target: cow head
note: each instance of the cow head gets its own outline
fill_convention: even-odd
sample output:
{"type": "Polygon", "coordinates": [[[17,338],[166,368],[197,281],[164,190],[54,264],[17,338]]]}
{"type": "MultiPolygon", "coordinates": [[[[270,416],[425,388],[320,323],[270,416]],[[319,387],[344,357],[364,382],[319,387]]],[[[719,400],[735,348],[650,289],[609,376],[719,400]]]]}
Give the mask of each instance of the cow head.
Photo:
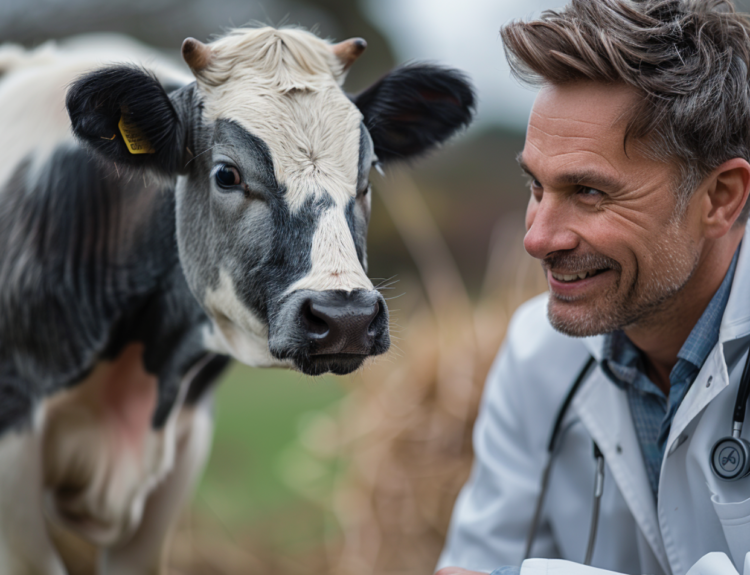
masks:
{"type": "Polygon", "coordinates": [[[472,88],[457,71],[429,65],[413,65],[396,69],[358,96],[349,97],[340,89],[347,69],[364,48],[364,41],[356,39],[333,45],[301,29],[236,29],[208,46],[189,38],[183,45],[183,55],[197,81],[168,94],[152,75],[138,68],[118,66],[96,71],[78,80],[68,93],[67,104],[74,132],[111,162],[175,179],[177,234],[180,262],[192,291],[212,320],[206,335],[208,345],[251,365],[291,364],[307,374],[348,373],[358,368],[368,356],[384,353],[389,347],[387,304],[368,278],[365,241],[370,211],[369,173],[374,164],[414,158],[470,123],[474,104],[472,88]]]}

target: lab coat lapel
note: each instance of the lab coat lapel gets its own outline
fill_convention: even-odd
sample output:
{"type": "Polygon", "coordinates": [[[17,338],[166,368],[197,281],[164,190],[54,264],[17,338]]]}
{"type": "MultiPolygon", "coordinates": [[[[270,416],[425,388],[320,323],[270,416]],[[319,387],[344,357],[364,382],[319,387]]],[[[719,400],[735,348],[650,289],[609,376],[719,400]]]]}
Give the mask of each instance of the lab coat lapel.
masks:
{"type": "Polygon", "coordinates": [[[653,496],[633,424],[628,402],[625,392],[613,384],[597,366],[578,392],[572,404],[572,408],[603,453],[611,476],[615,481],[644,536],[665,573],[671,573],[662,539],[653,496]]]}
{"type": "Polygon", "coordinates": [[[682,436],[683,432],[690,424],[717,395],[729,385],[729,377],[721,342],[711,352],[678,409],[672,423],[665,450],[665,458],[662,464],[662,469],[668,455],[688,438],[682,436]]]}

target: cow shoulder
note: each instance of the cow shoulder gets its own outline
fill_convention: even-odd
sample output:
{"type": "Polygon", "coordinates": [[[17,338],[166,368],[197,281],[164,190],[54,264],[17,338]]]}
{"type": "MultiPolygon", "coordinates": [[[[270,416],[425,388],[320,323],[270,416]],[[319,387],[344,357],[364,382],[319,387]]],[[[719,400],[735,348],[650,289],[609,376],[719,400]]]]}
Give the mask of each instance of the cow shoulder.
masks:
{"type": "Polygon", "coordinates": [[[89,152],[72,142],[65,142],[53,149],[46,161],[39,163],[32,155],[19,163],[1,191],[0,230],[0,316],[0,362],[9,360],[37,394],[47,394],[80,378],[107,347],[113,327],[135,308],[145,305],[178,264],[174,235],[173,195],[158,182],[138,181],[117,172],[116,166],[103,164],[92,158],[89,152]]]}

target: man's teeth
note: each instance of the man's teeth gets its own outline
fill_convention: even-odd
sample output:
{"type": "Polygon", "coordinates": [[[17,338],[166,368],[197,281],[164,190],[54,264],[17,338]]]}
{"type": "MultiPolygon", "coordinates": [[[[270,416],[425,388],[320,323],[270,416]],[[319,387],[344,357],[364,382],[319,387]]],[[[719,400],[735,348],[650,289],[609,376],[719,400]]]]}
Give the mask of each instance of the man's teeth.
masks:
{"type": "Polygon", "coordinates": [[[552,272],[553,278],[559,281],[571,282],[584,279],[595,274],[595,271],[586,271],[581,273],[573,274],[560,274],[552,272]]]}

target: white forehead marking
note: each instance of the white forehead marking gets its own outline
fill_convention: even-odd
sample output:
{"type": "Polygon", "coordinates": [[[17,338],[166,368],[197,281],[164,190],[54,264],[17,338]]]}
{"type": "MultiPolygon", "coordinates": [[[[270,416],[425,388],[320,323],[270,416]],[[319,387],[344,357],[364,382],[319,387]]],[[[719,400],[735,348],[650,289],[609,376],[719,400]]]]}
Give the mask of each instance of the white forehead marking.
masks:
{"type": "Polygon", "coordinates": [[[245,305],[239,299],[230,276],[223,268],[219,270],[219,286],[214,290],[206,290],[204,305],[213,321],[212,326],[204,335],[204,343],[209,350],[229,355],[247,365],[258,367],[268,367],[281,365],[285,363],[273,358],[268,349],[268,327],[245,305]]]}
{"type": "Polygon", "coordinates": [[[355,245],[342,208],[332,207],[325,211],[320,218],[313,238],[311,252],[311,269],[308,275],[297,281],[288,288],[287,293],[302,289],[321,291],[330,290],[338,290],[351,291],[356,289],[373,290],[373,285],[365,273],[357,257],[355,245]]]}
{"type": "Polygon", "coordinates": [[[292,210],[299,209],[307,199],[327,192],[338,206],[344,206],[356,193],[359,157],[361,113],[339,88],[343,76],[341,64],[333,54],[328,43],[305,31],[294,29],[238,29],[210,45],[213,53],[211,64],[197,76],[199,89],[203,93],[205,118],[211,122],[221,118],[235,121],[254,135],[265,141],[271,151],[277,180],[287,188],[287,202],[292,210]]]}

